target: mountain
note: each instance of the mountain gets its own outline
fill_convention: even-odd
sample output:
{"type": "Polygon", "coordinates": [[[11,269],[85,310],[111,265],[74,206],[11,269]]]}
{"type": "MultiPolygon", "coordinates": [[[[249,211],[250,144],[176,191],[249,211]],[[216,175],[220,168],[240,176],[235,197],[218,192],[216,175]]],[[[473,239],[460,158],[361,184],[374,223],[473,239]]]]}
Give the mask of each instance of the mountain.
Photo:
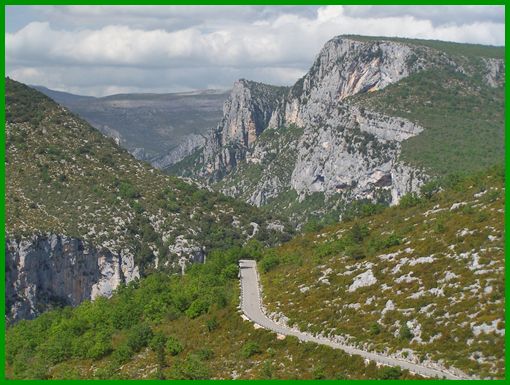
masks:
{"type": "Polygon", "coordinates": [[[267,206],[302,223],[312,217],[336,221],[353,201],[368,201],[394,205],[406,193],[417,190],[427,180],[453,173],[479,170],[501,161],[504,155],[504,48],[420,40],[339,36],[328,41],[318,55],[307,74],[290,87],[276,87],[242,79],[235,83],[230,96],[224,107],[224,116],[216,128],[209,133],[204,147],[166,170],[171,173],[208,181],[213,188],[257,206],[267,206]]]}
{"type": "Polygon", "coordinates": [[[282,336],[257,327],[239,313],[238,261],[247,257],[257,259],[267,311],[277,321],[324,337],[337,338],[352,345],[456,373],[461,370],[474,378],[504,378],[504,254],[503,249],[504,169],[494,168],[465,178],[450,178],[425,188],[421,198],[413,194],[404,196],[397,206],[362,215],[332,226],[304,234],[275,248],[265,249],[251,243],[242,248],[212,252],[204,264],[193,264],[184,276],[155,273],[117,289],[109,300],[101,296],[92,302],[85,301],[77,307],[51,310],[32,320],[19,322],[6,330],[6,374],[9,379],[409,379],[422,378],[397,367],[386,367],[323,345],[299,341],[293,336],[282,336]]]}
{"type": "Polygon", "coordinates": [[[439,366],[459,369],[470,375],[486,378],[505,378],[505,355],[504,214],[505,200],[504,169],[498,167],[459,179],[447,179],[445,184],[434,186],[441,193],[433,194],[423,191],[421,199],[414,195],[404,196],[398,206],[388,208],[376,214],[354,219],[302,235],[266,254],[259,264],[265,304],[274,319],[302,330],[331,337],[336,336],[365,350],[383,352],[398,358],[419,362],[435,362],[439,366]]]}
{"type": "Polygon", "coordinates": [[[7,78],[6,92],[6,316],[8,321],[31,318],[54,306],[76,305],[84,300],[111,295],[116,287],[156,271],[181,272],[193,262],[203,262],[212,250],[241,246],[251,239],[269,245],[289,238],[285,224],[253,207],[217,193],[202,189],[181,179],[170,177],[136,159],[87,123],[34,89],[7,78]]]}
{"type": "Polygon", "coordinates": [[[93,97],[76,95],[64,92],[56,91],[40,86],[32,86],[81,117],[106,135],[112,137],[138,159],[147,161],[157,168],[164,168],[184,158],[204,143],[204,134],[218,123],[221,118],[222,105],[228,94],[226,91],[212,90],[162,94],[120,94],[97,98],[93,97]]]}

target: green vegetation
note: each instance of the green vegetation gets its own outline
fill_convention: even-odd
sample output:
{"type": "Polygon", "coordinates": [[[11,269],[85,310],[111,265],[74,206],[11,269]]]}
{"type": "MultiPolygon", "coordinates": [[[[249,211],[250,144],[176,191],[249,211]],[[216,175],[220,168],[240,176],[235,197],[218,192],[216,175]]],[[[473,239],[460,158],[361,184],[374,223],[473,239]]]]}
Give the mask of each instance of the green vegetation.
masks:
{"type": "MultiPolygon", "coordinates": [[[[501,162],[504,157],[504,90],[502,86],[494,88],[487,86],[481,78],[480,62],[473,59],[469,64],[472,68],[474,75],[466,75],[446,69],[437,68],[412,75],[378,92],[355,96],[352,101],[369,109],[376,110],[388,115],[403,117],[423,127],[425,131],[403,142],[401,160],[417,167],[423,167],[433,175],[446,175],[450,173],[478,171],[501,162]]],[[[468,63],[463,65],[468,68],[468,63]]]]}
{"type": "MultiPolygon", "coordinates": [[[[237,310],[239,290],[237,277],[229,277],[225,270],[242,258],[250,258],[249,249],[233,249],[228,251],[212,253],[205,264],[192,265],[184,276],[155,273],[141,280],[118,288],[111,299],[99,298],[92,302],[86,301],[74,309],[68,307],[47,312],[32,321],[21,321],[6,330],[6,374],[9,379],[115,379],[141,378],[166,379],[245,378],[333,378],[381,378],[386,371],[371,364],[366,366],[361,357],[351,356],[341,351],[309,343],[303,344],[291,336],[279,341],[275,334],[261,329],[255,330],[251,322],[242,320],[237,310]],[[203,313],[191,318],[189,311],[198,300],[205,304],[203,313]]],[[[408,372],[402,372],[397,378],[413,378],[408,372]]]]}
{"type": "MultiPolygon", "coordinates": [[[[504,168],[494,167],[488,171],[462,176],[454,175],[424,186],[422,194],[409,196],[400,205],[324,228],[317,233],[306,233],[279,247],[266,251],[259,264],[265,304],[269,311],[283,314],[302,330],[327,335],[344,335],[351,343],[365,346],[369,349],[436,361],[441,360],[470,374],[492,378],[502,378],[504,374],[504,254],[503,246],[504,168]],[[377,282],[357,287],[352,284],[369,271],[377,282]],[[270,268],[265,268],[264,260],[271,260],[270,268]],[[487,332],[478,332],[479,327],[487,328],[487,332]]],[[[394,368],[380,378],[393,378],[397,373],[394,368]]]]}
{"type": "Polygon", "coordinates": [[[345,37],[360,41],[392,41],[401,42],[407,45],[412,45],[420,47],[428,47],[454,56],[477,57],[497,58],[501,59],[505,59],[505,48],[503,47],[474,44],[459,43],[434,40],[415,39],[392,37],[362,36],[357,35],[342,35],[345,37]]]}
{"type": "MultiPolygon", "coordinates": [[[[184,245],[207,253],[215,249],[225,249],[242,246],[253,231],[252,221],[259,224],[260,231],[253,237],[267,245],[289,239],[288,227],[282,232],[266,228],[269,221],[284,223],[254,207],[216,193],[208,192],[177,178],[168,176],[135,159],[105,136],[43,95],[31,88],[6,78],[6,175],[6,229],[8,237],[20,237],[49,232],[79,238],[98,248],[106,247],[112,250],[128,250],[143,273],[147,274],[154,270],[156,257],[159,261],[159,270],[174,271],[181,269],[176,263],[177,251],[173,246],[184,245]]],[[[193,312],[197,315],[202,311],[199,303],[195,303],[193,312]]]]}

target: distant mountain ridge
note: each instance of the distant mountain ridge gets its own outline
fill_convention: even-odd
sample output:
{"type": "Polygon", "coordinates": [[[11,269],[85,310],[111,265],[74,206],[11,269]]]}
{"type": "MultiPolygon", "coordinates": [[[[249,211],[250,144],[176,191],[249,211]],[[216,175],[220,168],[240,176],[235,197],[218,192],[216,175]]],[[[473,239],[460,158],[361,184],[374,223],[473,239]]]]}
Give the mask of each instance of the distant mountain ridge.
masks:
{"type": "Polygon", "coordinates": [[[218,190],[258,206],[269,205],[290,215],[302,222],[311,216],[320,217],[332,214],[337,221],[345,207],[354,201],[365,200],[394,204],[406,193],[417,191],[420,185],[431,178],[451,172],[478,170],[501,161],[504,155],[504,48],[423,40],[353,36],[338,36],[327,42],[316,58],[307,74],[290,87],[277,87],[242,79],[235,83],[230,98],[225,104],[224,115],[218,126],[209,133],[204,147],[182,161],[168,168],[170,173],[208,180],[218,190]]]}
{"type": "Polygon", "coordinates": [[[114,139],[136,157],[141,160],[148,161],[158,168],[164,168],[182,159],[204,143],[204,134],[218,123],[221,117],[223,103],[229,91],[219,90],[200,90],[184,92],[160,94],[152,93],[118,94],[101,97],[83,96],[65,92],[52,90],[42,86],[31,86],[48,96],[89,122],[93,126],[114,139]]]}

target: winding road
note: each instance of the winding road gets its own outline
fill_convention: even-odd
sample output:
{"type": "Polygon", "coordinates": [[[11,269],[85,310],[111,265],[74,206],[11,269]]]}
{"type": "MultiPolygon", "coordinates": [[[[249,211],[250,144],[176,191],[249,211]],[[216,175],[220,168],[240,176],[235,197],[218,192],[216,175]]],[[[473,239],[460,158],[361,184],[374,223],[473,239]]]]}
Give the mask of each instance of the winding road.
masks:
{"type": "Polygon", "coordinates": [[[374,362],[389,366],[399,366],[403,369],[407,369],[412,372],[426,377],[452,379],[470,379],[467,375],[457,375],[411,362],[397,359],[383,355],[362,350],[323,338],[313,336],[307,333],[300,332],[278,324],[269,318],[262,310],[262,303],[260,293],[260,286],[256,266],[256,261],[252,260],[240,260],[241,302],[241,308],[244,314],[248,319],[264,328],[282,335],[288,335],[297,337],[300,341],[306,341],[329,346],[336,349],[340,349],[350,354],[359,355],[374,362]]]}

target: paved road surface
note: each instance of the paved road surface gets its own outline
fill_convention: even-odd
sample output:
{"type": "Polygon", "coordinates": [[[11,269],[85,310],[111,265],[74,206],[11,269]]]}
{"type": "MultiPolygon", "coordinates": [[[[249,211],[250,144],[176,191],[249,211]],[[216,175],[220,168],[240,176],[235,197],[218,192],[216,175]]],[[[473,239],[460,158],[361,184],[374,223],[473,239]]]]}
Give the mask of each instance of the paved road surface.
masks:
{"type": "Polygon", "coordinates": [[[336,349],[341,349],[350,354],[356,354],[375,362],[391,366],[399,366],[412,372],[428,377],[434,377],[450,379],[467,379],[467,376],[458,376],[445,372],[409,362],[393,358],[380,354],[365,351],[338,343],[329,340],[325,338],[319,338],[279,325],[267,317],[261,309],[261,301],[258,278],[256,267],[256,261],[252,260],[240,260],[240,267],[241,291],[241,308],[245,315],[247,317],[256,324],[280,334],[294,336],[303,341],[308,341],[329,346],[336,349]]]}

